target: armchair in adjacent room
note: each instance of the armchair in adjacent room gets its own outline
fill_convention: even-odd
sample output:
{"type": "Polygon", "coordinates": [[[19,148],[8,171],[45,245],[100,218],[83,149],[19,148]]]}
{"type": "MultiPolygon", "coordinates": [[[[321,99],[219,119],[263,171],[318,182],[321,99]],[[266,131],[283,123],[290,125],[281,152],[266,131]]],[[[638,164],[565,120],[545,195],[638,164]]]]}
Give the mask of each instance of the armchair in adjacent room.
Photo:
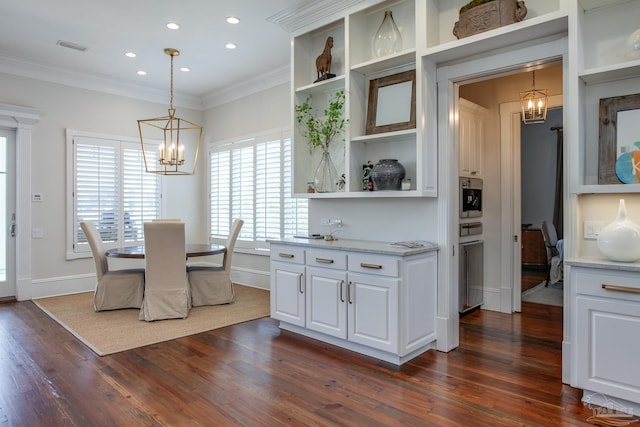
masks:
{"type": "Polygon", "coordinates": [[[543,221],[541,229],[545,245],[547,260],[547,265],[549,269],[548,274],[548,278],[545,286],[563,281],[563,239],[558,240],[556,230],[553,224],[546,221],[543,221]]]}

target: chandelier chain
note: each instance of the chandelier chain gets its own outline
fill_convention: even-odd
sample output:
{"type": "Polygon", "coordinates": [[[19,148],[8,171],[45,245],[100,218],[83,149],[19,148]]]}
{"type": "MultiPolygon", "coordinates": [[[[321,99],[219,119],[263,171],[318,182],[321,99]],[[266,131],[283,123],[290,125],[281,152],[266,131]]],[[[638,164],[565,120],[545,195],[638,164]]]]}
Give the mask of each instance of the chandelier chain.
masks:
{"type": "Polygon", "coordinates": [[[170,55],[171,61],[170,85],[170,109],[173,110],[173,103],[174,89],[173,91],[174,85],[174,76],[173,72],[174,66],[173,64],[174,60],[174,55],[170,55]]]}

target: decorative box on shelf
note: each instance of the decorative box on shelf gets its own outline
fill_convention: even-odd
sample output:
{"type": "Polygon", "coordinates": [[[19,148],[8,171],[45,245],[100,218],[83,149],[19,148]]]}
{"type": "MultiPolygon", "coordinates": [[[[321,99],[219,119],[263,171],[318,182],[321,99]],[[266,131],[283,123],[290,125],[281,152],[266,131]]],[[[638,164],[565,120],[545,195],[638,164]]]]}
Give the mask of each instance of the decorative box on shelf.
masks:
{"type": "Polygon", "coordinates": [[[524,1],[510,0],[474,0],[460,9],[459,21],[454,24],[453,33],[458,39],[470,36],[517,22],[522,21],[528,12],[524,1]]]}

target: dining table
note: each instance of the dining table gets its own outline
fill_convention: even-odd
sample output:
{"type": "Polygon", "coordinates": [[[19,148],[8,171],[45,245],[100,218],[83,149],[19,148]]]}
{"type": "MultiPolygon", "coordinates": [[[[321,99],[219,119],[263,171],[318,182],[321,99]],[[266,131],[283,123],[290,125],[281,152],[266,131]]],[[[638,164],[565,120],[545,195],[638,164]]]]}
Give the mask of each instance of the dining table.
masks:
{"type": "MultiPolygon", "coordinates": [[[[187,257],[195,257],[222,254],[226,252],[226,246],[218,244],[210,243],[209,244],[187,243],[186,246],[186,253],[187,257]]],[[[145,249],[144,245],[136,245],[134,246],[129,246],[109,249],[104,253],[107,257],[143,259],[145,255],[145,249]]]]}

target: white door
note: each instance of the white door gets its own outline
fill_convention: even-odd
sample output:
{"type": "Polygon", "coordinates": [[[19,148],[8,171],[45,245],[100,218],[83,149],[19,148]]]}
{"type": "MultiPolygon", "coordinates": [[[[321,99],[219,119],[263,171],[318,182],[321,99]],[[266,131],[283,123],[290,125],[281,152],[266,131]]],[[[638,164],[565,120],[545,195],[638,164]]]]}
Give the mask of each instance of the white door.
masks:
{"type": "Polygon", "coordinates": [[[16,202],[15,191],[15,132],[12,130],[0,129],[0,298],[16,296],[15,261],[16,252],[15,235],[17,231],[15,209],[16,202]]]}
{"type": "Polygon", "coordinates": [[[321,268],[307,267],[306,284],[306,328],[344,339],[347,339],[346,279],[346,272],[321,268]]]}
{"type": "Polygon", "coordinates": [[[392,353],[398,353],[398,288],[400,284],[399,279],[353,273],[349,273],[348,278],[349,279],[347,296],[348,312],[348,340],[392,353]]]}
{"type": "Polygon", "coordinates": [[[270,274],[271,276],[271,317],[299,326],[305,327],[305,284],[304,277],[305,269],[304,265],[289,263],[271,262],[270,274]]]}

